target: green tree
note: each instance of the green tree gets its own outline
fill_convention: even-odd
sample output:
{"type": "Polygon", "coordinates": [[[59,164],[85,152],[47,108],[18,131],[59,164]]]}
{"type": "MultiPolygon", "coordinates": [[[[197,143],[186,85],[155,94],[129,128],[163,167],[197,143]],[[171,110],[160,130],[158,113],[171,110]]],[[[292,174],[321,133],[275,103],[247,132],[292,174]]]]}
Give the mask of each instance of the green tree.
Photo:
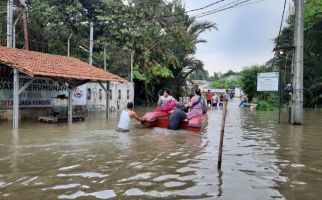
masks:
{"type": "MultiPolygon", "coordinates": [[[[311,0],[305,2],[304,23],[304,88],[304,105],[310,107],[314,106],[316,104],[322,104],[321,93],[322,95],[322,70],[320,66],[322,65],[322,43],[320,34],[322,30],[322,0],[311,0]]],[[[275,41],[278,46],[293,46],[293,18],[288,18],[288,25],[282,30],[282,34],[275,41]]],[[[291,76],[292,68],[291,61],[292,55],[289,56],[289,59],[285,59],[284,56],[278,55],[276,63],[276,67],[285,65],[281,63],[286,63],[285,67],[282,68],[283,76],[291,82],[291,76]]]]}
{"type": "Polygon", "coordinates": [[[208,80],[209,78],[209,74],[207,70],[203,69],[199,69],[195,70],[190,76],[189,79],[192,80],[208,80]]]}
{"type": "Polygon", "coordinates": [[[242,90],[246,93],[248,94],[249,99],[251,99],[256,96],[257,92],[257,74],[263,72],[264,70],[262,66],[254,65],[253,66],[246,68],[244,68],[241,72],[241,78],[242,90]]]}
{"type": "Polygon", "coordinates": [[[227,89],[232,88],[241,87],[242,83],[241,80],[213,80],[211,84],[212,89],[213,88],[220,89],[227,89]]]}
{"type": "MultiPolygon", "coordinates": [[[[175,91],[175,95],[179,94],[187,79],[194,71],[203,69],[203,63],[194,57],[197,44],[207,42],[199,37],[202,32],[216,28],[214,23],[198,21],[187,14],[184,7],[179,0],[170,2],[159,0],[148,1],[144,0],[130,0],[127,5],[121,0],[30,0],[28,4],[29,30],[31,50],[64,55],[67,55],[67,40],[71,34],[71,56],[79,58],[84,61],[88,61],[88,53],[79,48],[88,48],[89,22],[94,22],[94,41],[93,64],[99,67],[103,67],[104,59],[103,49],[107,48],[107,69],[112,72],[125,78],[129,78],[130,58],[131,51],[135,51],[134,70],[137,100],[144,98],[147,103],[151,102],[160,88],[167,86],[175,91]]],[[[23,45],[22,23],[19,21],[16,27],[17,33],[17,45],[20,49],[23,45]]],[[[5,27],[6,22],[5,15],[1,15],[1,24],[0,28],[2,35],[6,32],[5,27]]],[[[0,10],[5,10],[6,4],[0,4],[0,10]]],[[[20,14],[15,11],[15,19],[20,14]]]]}

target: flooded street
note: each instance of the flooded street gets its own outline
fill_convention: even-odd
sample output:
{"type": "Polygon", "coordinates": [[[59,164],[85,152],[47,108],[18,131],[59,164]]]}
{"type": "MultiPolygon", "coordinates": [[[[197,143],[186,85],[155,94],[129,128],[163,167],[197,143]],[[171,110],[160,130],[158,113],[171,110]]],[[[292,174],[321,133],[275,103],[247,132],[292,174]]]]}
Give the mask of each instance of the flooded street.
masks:
{"type": "MultiPolygon", "coordinates": [[[[217,164],[221,111],[215,110],[209,111],[209,121],[208,126],[202,134],[184,131],[172,131],[160,128],[144,129],[136,122],[132,124],[135,129],[129,133],[117,133],[115,129],[118,119],[118,114],[114,112],[110,120],[106,121],[103,114],[90,115],[85,122],[77,122],[70,126],[64,123],[60,124],[46,124],[34,122],[22,122],[18,136],[11,134],[11,122],[0,122],[0,199],[20,200],[37,199],[151,199],[230,199],[322,199],[322,111],[306,110],[304,116],[305,126],[288,126],[286,116],[282,115],[282,123],[278,124],[278,112],[250,112],[245,108],[238,108],[238,101],[230,101],[228,107],[228,114],[226,122],[223,158],[222,172],[217,172],[217,164]]],[[[141,116],[147,108],[136,109],[141,116]]]]}

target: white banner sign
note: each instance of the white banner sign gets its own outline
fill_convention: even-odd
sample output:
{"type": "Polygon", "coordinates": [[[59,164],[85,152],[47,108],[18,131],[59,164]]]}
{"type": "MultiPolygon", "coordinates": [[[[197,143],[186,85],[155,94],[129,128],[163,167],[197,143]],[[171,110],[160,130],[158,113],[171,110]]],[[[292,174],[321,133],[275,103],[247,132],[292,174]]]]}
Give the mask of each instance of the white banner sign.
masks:
{"type": "Polygon", "coordinates": [[[73,105],[86,105],[87,88],[87,84],[83,84],[85,85],[82,85],[76,88],[73,93],[73,105]]]}
{"type": "Polygon", "coordinates": [[[279,73],[277,72],[271,72],[267,73],[258,73],[257,76],[257,91],[278,91],[279,77],[279,73]]]}
{"type": "MultiPolygon", "coordinates": [[[[53,107],[53,98],[59,96],[64,96],[68,97],[68,92],[64,86],[53,80],[49,78],[36,78],[19,96],[19,103],[21,108],[32,107],[53,107]]],[[[12,70],[0,65],[0,108],[12,108],[13,104],[13,83],[12,70]]],[[[86,83],[85,85],[77,87],[73,93],[73,105],[86,105],[86,83]]],[[[20,88],[28,82],[32,78],[27,76],[20,76],[19,82],[20,88]]]]}

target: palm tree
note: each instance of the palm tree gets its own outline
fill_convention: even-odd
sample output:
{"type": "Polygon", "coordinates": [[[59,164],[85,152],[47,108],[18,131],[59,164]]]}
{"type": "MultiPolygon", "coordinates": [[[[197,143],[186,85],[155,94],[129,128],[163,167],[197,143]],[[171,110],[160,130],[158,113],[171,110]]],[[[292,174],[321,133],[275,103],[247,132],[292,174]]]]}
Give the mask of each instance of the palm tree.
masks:
{"type": "Polygon", "coordinates": [[[180,95],[181,88],[186,85],[186,81],[189,75],[195,71],[198,70],[203,70],[203,66],[204,66],[203,62],[197,59],[193,56],[196,52],[196,45],[199,43],[206,43],[207,41],[201,38],[200,39],[200,34],[208,30],[210,31],[213,29],[217,30],[217,28],[216,24],[211,22],[205,21],[198,21],[197,22],[195,18],[190,18],[188,21],[188,27],[186,31],[186,33],[190,36],[191,48],[187,50],[185,55],[178,58],[180,65],[180,66],[175,74],[174,72],[175,77],[174,82],[174,87],[175,95],[178,96],[180,95]]]}

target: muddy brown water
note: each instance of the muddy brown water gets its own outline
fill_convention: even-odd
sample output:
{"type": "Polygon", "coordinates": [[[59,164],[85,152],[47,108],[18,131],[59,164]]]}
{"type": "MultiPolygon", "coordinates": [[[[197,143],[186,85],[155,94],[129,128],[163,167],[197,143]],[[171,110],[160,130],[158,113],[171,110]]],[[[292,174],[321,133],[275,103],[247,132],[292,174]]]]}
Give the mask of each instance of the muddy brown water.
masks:
{"type": "MultiPolygon", "coordinates": [[[[238,108],[238,101],[230,101],[225,134],[222,171],[218,172],[216,168],[217,162],[221,110],[209,110],[209,125],[202,134],[184,131],[171,131],[159,128],[143,129],[139,123],[133,123],[134,130],[129,133],[118,133],[114,130],[118,120],[118,113],[113,113],[110,119],[106,120],[101,113],[90,114],[85,122],[77,122],[70,126],[66,124],[48,124],[26,121],[21,122],[21,128],[18,134],[11,134],[11,122],[0,122],[0,199],[20,200],[51,199],[164,199],[200,199],[204,200],[223,199],[322,199],[322,111],[304,110],[305,126],[289,126],[285,115],[282,116],[282,124],[277,123],[277,112],[251,112],[244,108],[238,108]]],[[[149,108],[137,108],[138,113],[142,114],[149,108]]]]}

